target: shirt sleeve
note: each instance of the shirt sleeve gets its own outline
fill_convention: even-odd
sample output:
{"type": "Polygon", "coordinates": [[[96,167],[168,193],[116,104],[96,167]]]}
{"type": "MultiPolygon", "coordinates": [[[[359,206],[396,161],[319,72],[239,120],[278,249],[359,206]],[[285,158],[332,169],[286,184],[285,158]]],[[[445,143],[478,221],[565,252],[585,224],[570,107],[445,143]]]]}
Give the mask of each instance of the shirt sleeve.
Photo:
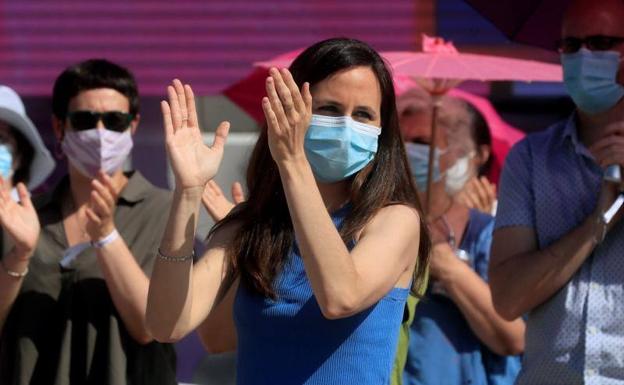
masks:
{"type": "Polygon", "coordinates": [[[488,282],[488,269],[494,224],[494,221],[491,219],[479,234],[475,247],[474,271],[485,281],[488,282]]]}
{"type": "Polygon", "coordinates": [[[532,188],[532,159],[528,139],[526,138],[514,146],[508,155],[503,169],[499,186],[498,201],[499,199],[495,223],[495,230],[506,227],[517,226],[521,226],[535,228],[534,194],[532,188]]]}

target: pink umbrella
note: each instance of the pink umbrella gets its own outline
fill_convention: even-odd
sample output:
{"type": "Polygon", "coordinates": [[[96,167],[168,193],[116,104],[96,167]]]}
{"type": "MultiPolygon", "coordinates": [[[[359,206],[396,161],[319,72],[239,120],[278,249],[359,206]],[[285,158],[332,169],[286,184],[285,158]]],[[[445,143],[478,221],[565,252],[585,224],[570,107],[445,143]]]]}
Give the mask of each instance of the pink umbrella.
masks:
{"type": "Polygon", "coordinates": [[[460,53],[451,42],[445,42],[442,38],[424,36],[422,52],[382,52],[383,56],[391,65],[396,74],[425,79],[447,79],[460,81],[465,80],[494,81],[521,81],[530,82],[534,81],[557,82],[562,82],[562,70],[559,64],[544,63],[536,61],[478,54],[460,53]]]}

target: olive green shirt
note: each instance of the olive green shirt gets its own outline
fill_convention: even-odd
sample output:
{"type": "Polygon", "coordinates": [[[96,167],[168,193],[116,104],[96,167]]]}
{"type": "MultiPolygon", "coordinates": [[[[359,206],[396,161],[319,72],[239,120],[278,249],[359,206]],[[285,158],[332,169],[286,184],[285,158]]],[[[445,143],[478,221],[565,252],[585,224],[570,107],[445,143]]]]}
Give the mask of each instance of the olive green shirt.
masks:
{"type": "Polygon", "coordinates": [[[425,294],[428,284],[428,271],[425,279],[417,290],[417,296],[412,291],[409,295],[405,305],[404,318],[400,328],[397,350],[391,376],[391,385],[403,385],[403,373],[407,359],[409,344],[409,334],[410,328],[414,320],[415,316],[416,307],[419,301],[425,294]]]}
{"type": "MultiPolygon", "coordinates": [[[[141,346],[129,334],[113,302],[97,260],[95,250],[90,248],[80,254],[67,269],[58,265],[68,244],[64,229],[61,209],[63,202],[70,199],[69,179],[65,178],[54,191],[35,200],[42,228],[39,243],[29,265],[30,272],[24,279],[21,291],[10,312],[0,342],[0,385],[46,384],[52,385],[113,384],[117,385],[162,384],[175,384],[175,354],[173,346],[154,342],[141,346]]],[[[132,172],[118,199],[114,220],[117,229],[145,274],[150,277],[157,248],[163,233],[171,200],[171,194],[150,184],[139,172],[132,172]]]]}

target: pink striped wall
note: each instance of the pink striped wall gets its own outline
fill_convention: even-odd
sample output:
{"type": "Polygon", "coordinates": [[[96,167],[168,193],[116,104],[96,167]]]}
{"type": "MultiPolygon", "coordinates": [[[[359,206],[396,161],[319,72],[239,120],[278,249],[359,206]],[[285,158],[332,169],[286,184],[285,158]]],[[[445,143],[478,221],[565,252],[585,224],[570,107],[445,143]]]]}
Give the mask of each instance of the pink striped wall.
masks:
{"type": "Polygon", "coordinates": [[[192,84],[200,94],[215,93],[249,73],[252,62],[308,45],[320,39],[333,36],[349,36],[365,40],[380,50],[412,49],[421,31],[432,28],[431,1],[403,0],[186,0],[55,0],[0,0],[0,82],[11,85],[24,95],[49,95],[55,77],[63,68],[75,62],[92,57],[105,57],[125,65],[136,73],[142,95],[161,95],[166,84],[176,76],[192,84]]]}

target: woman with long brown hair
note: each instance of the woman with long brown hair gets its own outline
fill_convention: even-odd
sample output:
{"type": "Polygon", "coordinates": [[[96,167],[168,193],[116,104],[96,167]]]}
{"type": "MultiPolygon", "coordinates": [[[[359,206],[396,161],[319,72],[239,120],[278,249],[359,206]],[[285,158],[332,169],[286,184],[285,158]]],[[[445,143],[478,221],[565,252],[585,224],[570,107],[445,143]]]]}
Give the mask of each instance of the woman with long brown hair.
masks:
{"type": "Polygon", "coordinates": [[[147,323],[156,340],[175,341],[205,322],[223,306],[232,306],[238,338],[237,377],[238,384],[388,384],[396,349],[399,327],[410,287],[418,287],[424,278],[427,264],[429,243],[399,132],[392,78],[380,56],[365,43],[348,39],[331,39],[314,44],[299,55],[288,70],[272,69],[266,83],[267,95],[261,102],[268,122],[257,143],[249,165],[247,179],[250,196],[212,229],[206,253],[194,264],[192,245],[204,185],[216,175],[229,125],[223,122],[217,129],[213,147],[202,144],[191,88],[177,81],[168,88],[169,102],[162,102],[168,152],[176,180],[175,197],[150,286],[147,311],[147,323]]]}

